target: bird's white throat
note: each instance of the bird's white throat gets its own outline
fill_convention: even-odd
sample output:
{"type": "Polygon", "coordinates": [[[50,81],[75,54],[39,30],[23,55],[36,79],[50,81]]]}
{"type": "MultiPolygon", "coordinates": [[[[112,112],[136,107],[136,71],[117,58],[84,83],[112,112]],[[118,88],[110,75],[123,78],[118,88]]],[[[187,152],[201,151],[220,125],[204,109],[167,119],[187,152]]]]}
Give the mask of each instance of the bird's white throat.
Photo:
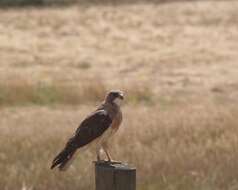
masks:
{"type": "Polygon", "coordinates": [[[118,98],[117,97],[114,101],[115,104],[119,106],[122,104],[122,99],[118,98]]]}

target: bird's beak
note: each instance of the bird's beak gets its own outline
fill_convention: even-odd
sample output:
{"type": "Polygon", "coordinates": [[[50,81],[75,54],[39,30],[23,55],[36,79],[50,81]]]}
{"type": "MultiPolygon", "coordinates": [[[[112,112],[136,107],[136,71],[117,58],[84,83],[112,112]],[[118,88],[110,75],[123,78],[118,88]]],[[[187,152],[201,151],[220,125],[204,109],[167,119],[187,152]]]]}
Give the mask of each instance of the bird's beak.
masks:
{"type": "Polygon", "coordinates": [[[119,96],[119,97],[122,101],[124,99],[124,95],[121,93],[119,96]]]}

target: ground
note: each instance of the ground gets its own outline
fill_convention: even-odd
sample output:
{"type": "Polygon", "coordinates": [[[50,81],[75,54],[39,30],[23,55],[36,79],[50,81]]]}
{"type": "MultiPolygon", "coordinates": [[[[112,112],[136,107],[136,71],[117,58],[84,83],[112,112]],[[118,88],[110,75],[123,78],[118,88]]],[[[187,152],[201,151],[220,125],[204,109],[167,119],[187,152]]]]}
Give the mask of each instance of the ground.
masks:
{"type": "Polygon", "coordinates": [[[111,147],[115,159],[131,163],[138,168],[138,190],[154,190],[159,188],[165,190],[232,190],[238,188],[238,132],[237,128],[238,104],[238,52],[238,1],[175,1],[164,3],[144,3],[98,4],[92,3],[67,6],[12,8],[1,8],[0,13],[0,86],[0,171],[0,189],[40,189],[93,189],[93,165],[91,161],[95,159],[94,150],[88,150],[78,157],[71,169],[65,173],[49,170],[50,163],[55,154],[63,147],[66,140],[86,115],[94,110],[108,89],[124,89],[126,98],[123,108],[124,119],[122,127],[112,141],[111,147]]]}

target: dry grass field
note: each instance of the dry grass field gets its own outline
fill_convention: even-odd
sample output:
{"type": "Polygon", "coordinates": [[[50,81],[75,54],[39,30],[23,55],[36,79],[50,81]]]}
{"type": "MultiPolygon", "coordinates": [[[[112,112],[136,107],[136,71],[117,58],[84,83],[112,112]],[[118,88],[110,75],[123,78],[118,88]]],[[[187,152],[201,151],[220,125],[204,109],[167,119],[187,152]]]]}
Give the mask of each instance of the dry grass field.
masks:
{"type": "Polygon", "coordinates": [[[0,190],[42,190],[55,189],[59,190],[74,189],[88,190],[94,188],[93,163],[96,155],[91,148],[78,157],[71,168],[66,172],[51,171],[49,167],[53,157],[63,147],[66,140],[86,115],[93,110],[109,89],[121,89],[125,91],[126,100],[123,107],[124,119],[123,126],[113,140],[111,145],[113,154],[115,159],[131,163],[138,168],[138,190],[238,190],[238,51],[238,1],[200,1],[179,1],[127,3],[91,3],[66,6],[11,8],[0,8],[0,15],[0,190]]]}

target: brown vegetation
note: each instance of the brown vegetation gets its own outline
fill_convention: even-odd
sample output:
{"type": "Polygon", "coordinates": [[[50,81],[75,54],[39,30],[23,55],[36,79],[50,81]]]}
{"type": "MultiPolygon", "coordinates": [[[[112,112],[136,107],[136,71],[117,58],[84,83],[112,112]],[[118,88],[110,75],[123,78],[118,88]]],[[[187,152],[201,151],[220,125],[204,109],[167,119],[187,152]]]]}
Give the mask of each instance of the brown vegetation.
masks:
{"type": "MultiPolygon", "coordinates": [[[[165,110],[161,110],[160,106],[126,106],[123,108],[125,119],[122,128],[113,140],[111,145],[114,158],[122,160],[126,162],[132,163],[138,168],[138,189],[193,189],[234,189],[237,185],[238,168],[237,165],[238,151],[237,108],[234,107],[226,108],[213,105],[206,102],[206,104],[179,107],[175,106],[170,107],[165,110]]],[[[93,185],[93,165],[91,161],[95,159],[95,153],[92,149],[87,151],[78,156],[71,169],[64,173],[49,170],[51,160],[54,156],[64,145],[65,141],[77,126],[80,120],[88,113],[94,109],[92,106],[83,106],[76,108],[63,108],[59,107],[49,109],[45,107],[39,108],[34,107],[24,108],[5,108],[1,110],[1,152],[0,156],[1,164],[1,188],[16,189],[92,189],[93,185]]]]}
{"type": "MultiPolygon", "coordinates": [[[[29,106],[33,104],[40,105],[58,105],[56,104],[77,106],[83,104],[85,105],[90,104],[94,104],[97,102],[102,101],[107,92],[111,89],[106,88],[105,84],[99,81],[85,81],[79,85],[62,84],[58,83],[50,84],[44,83],[30,84],[30,82],[18,80],[20,81],[8,82],[0,84],[0,106],[16,106],[27,105],[29,106]]],[[[139,86],[130,84],[130,86],[124,86],[123,90],[127,95],[126,103],[136,104],[140,103],[144,103],[148,104],[154,102],[155,98],[151,88],[146,86],[139,86]]]]}
{"type": "Polygon", "coordinates": [[[0,189],[44,190],[49,189],[93,189],[93,165],[91,161],[95,159],[95,153],[91,148],[78,156],[71,169],[64,173],[49,170],[50,163],[55,154],[62,148],[67,138],[74,130],[85,116],[93,110],[109,89],[121,89],[125,91],[126,101],[123,108],[124,118],[123,126],[113,140],[111,147],[115,158],[134,164],[138,171],[138,190],[215,190],[234,190],[238,188],[238,132],[237,127],[238,63],[237,45],[238,37],[238,4],[234,1],[196,1],[195,3],[175,1],[171,4],[133,4],[89,6],[56,7],[12,9],[0,9],[0,158],[0,189]]]}

